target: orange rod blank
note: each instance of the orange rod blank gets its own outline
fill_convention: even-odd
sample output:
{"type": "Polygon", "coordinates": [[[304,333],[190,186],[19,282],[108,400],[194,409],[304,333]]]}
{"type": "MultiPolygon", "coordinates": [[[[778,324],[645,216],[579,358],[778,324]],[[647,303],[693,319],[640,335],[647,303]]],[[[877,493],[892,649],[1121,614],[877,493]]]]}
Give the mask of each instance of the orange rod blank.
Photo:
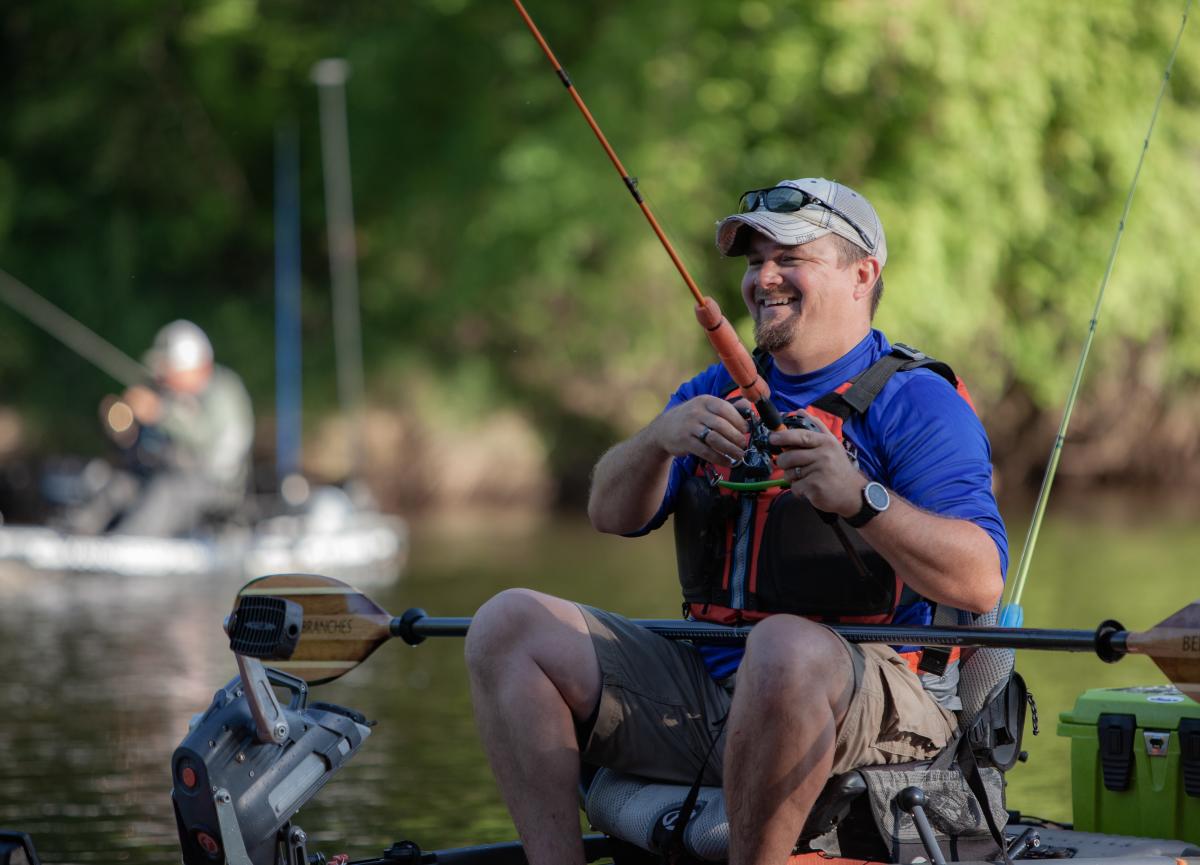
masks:
{"type": "Polygon", "coordinates": [[[563,83],[640,208],[698,304],[703,304],[704,299],[699,289],[637,188],[637,182],[627,172],[568,76],[537,27],[519,0],[513,0],[515,7],[563,83]]]}
{"type": "Polygon", "coordinates": [[[770,388],[759,375],[757,368],[733,327],[721,311],[716,301],[710,297],[706,297],[701,305],[695,307],[696,318],[705,329],[708,339],[724,366],[747,399],[756,404],[770,397],[770,388]]]}
{"type": "Polygon", "coordinates": [[[520,0],[513,0],[515,7],[574,101],[638,205],[696,301],[696,317],[705,328],[710,342],[727,370],[746,398],[757,405],[769,401],[770,389],[761,378],[749,353],[739,339],[731,324],[722,315],[718,305],[712,298],[704,297],[637,188],[637,182],[627,172],[568,76],[520,0]]]}

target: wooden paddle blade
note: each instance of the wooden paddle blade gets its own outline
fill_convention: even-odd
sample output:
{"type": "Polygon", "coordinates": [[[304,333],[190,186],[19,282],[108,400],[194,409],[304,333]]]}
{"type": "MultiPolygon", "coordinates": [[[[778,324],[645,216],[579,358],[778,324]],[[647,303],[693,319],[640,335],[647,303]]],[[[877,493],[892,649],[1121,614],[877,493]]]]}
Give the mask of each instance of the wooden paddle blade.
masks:
{"type": "Polygon", "coordinates": [[[1177,612],[1148,631],[1128,634],[1127,645],[1129,651],[1149,656],[1180,691],[1195,701],[1200,702],[1200,600],[1177,612]]]}
{"type": "Polygon", "coordinates": [[[269,662],[271,666],[302,678],[313,686],[331,681],[345,674],[362,662],[390,637],[390,615],[366,596],[344,582],[325,576],[305,574],[277,574],[253,580],[239,591],[234,608],[244,597],[271,596],[293,601],[303,609],[303,623],[300,638],[290,660],[269,662]]]}

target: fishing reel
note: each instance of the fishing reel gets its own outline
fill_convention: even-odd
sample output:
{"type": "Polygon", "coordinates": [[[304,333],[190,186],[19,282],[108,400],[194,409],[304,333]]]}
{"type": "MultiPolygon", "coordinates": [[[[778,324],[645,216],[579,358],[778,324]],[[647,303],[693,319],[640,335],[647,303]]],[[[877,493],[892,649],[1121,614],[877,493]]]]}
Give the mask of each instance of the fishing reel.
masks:
{"type": "MultiPolygon", "coordinates": [[[[739,411],[750,426],[750,438],[743,457],[734,472],[736,481],[763,481],[769,478],[774,470],[773,457],[782,452],[782,447],[770,444],[769,437],[772,431],[761,419],[746,406],[741,406],[739,411]]],[[[821,427],[807,415],[790,415],[781,417],[785,427],[792,429],[803,429],[815,432],[822,432],[821,427]]]]}
{"type": "Polygon", "coordinates": [[[173,802],[184,865],[309,865],[326,860],[320,856],[309,857],[305,833],[291,819],[359,749],[371,732],[372,723],[353,709],[326,703],[308,703],[308,684],[302,679],[264,666],[262,660],[287,660],[295,649],[302,629],[302,609],[296,602],[276,597],[243,597],[235,613],[225,621],[240,673],[216,694],[207,710],[193,719],[188,733],[172,755],[173,802]],[[291,694],[286,706],[278,702],[276,687],[291,694]]]}

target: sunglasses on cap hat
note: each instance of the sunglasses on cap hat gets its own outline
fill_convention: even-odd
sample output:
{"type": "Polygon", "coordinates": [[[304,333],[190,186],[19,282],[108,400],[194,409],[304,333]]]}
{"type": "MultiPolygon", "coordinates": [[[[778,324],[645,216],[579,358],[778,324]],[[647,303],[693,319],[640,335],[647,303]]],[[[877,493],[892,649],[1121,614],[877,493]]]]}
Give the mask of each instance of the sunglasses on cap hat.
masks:
{"type": "Polygon", "coordinates": [[[870,240],[864,230],[852,219],[840,210],[808,192],[791,186],[776,186],[769,188],[750,190],[742,194],[739,201],[739,214],[752,212],[760,209],[776,213],[793,213],[811,205],[815,205],[828,211],[840,218],[854,229],[861,238],[866,249],[871,252],[875,253],[875,243],[870,240]]]}

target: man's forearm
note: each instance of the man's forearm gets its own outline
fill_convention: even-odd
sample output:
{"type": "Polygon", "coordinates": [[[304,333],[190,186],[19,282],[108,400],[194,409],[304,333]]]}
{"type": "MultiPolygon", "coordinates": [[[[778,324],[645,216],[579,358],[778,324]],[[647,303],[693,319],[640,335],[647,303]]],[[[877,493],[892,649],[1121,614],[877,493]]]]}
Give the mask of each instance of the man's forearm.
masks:
{"type": "Polygon", "coordinates": [[[652,423],[629,439],[615,446],[603,455],[594,469],[588,507],[589,518],[596,529],[603,532],[622,534],[642,528],[657,512],[667,485],[672,456],[657,443],[652,423]]]}
{"type": "Polygon", "coordinates": [[[891,506],[861,530],[863,537],[885,558],[912,589],[933,601],[980,613],[991,610],[999,598],[1003,588],[998,551],[993,540],[984,529],[970,521],[939,516],[922,510],[893,494],[891,506]]]}
{"type": "Polygon", "coordinates": [[[706,461],[732,464],[743,457],[748,425],[735,406],[717,396],[702,394],[670,407],[637,434],[608,451],[599,461],[594,471],[588,511],[593,525],[599,531],[622,534],[635,531],[646,525],[659,509],[668,483],[673,457],[692,457],[706,461]]]}

